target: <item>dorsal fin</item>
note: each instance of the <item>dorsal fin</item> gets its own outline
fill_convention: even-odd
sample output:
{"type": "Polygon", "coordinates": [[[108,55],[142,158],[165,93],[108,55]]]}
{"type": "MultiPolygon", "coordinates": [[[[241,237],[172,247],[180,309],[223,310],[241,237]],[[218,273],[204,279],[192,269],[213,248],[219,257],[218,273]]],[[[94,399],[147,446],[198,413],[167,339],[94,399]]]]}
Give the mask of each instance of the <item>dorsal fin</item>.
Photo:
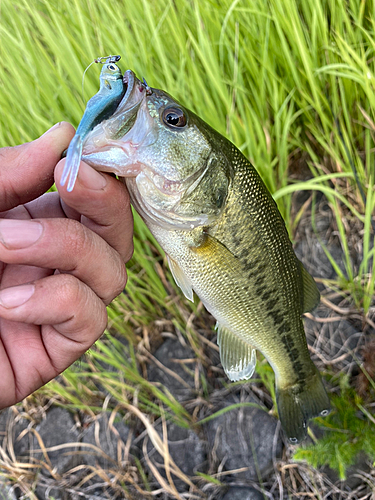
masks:
{"type": "Polygon", "coordinates": [[[220,349],[220,356],[222,365],[226,374],[231,381],[247,380],[253,375],[256,364],[256,349],[252,346],[244,342],[240,338],[218,323],[217,322],[216,327],[218,331],[217,343],[220,349]]]}
{"type": "Polygon", "coordinates": [[[302,313],[310,312],[317,307],[320,301],[320,293],[315,282],[313,278],[304,267],[302,263],[299,261],[301,271],[303,288],[303,298],[302,313]]]}

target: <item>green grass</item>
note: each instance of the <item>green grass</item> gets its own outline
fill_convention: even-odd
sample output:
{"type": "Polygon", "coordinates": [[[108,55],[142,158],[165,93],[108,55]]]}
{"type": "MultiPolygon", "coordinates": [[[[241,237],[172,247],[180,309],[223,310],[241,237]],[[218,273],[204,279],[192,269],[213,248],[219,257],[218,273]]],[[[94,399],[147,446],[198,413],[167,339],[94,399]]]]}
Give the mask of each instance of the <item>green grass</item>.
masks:
{"type": "MultiPolygon", "coordinates": [[[[94,65],[86,72],[83,97],[81,87],[83,71],[95,57],[110,54],[122,54],[121,69],[131,68],[151,86],[165,89],[235,143],[254,164],[274,196],[292,235],[304,209],[293,219],[291,209],[293,192],[304,190],[322,193],[333,211],[337,235],[345,253],[344,272],[324,248],[338,275],[337,281],[325,284],[345,296],[363,318],[371,314],[375,283],[372,218],[375,202],[373,183],[375,176],[375,3],[358,0],[324,0],[305,2],[297,0],[205,0],[113,1],[95,0],[2,0],[0,6],[0,146],[13,145],[36,138],[54,123],[64,119],[78,125],[87,100],[97,91],[99,69],[94,65]],[[363,249],[363,260],[357,267],[350,258],[350,221],[359,221],[358,239],[363,249]]],[[[203,313],[200,305],[187,303],[174,283],[159,247],[137,216],[135,222],[135,256],[129,266],[127,291],[109,308],[110,330],[129,342],[126,348],[116,340],[101,340],[88,357],[42,391],[37,397],[56,397],[59,403],[86,412],[101,412],[104,392],[111,395],[111,409],[122,403],[133,404],[135,396],[139,409],[154,419],[163,415],[185,426],[196,425],[196,419],[164,389],[146,381],[139,364],[138,346],[145,346],[158,320],[183,333],[203,364],[207,362],[197,326],[203,313]]],[[[269,366],[262,363],[259,371],[262,381],[274,400],[273,375],[269,366]]],[[[213,389],[202,375],[200,396],[205,398],[213,389]]]]}
{"type": "Polygon", "coordinates": [[[342,391],[340,395],[335,395],[332,399],[333,412],[325,419],[321,418],[316,420],[321,427],[326,430],[324,437],[312,445],[302,446],[295,454],[296,460],[307,460],[316,467],[326,465],[337,471],[341,480],[346,479],[347,469],[353,464],[360,453],[365,453],[373,464],[375,460],[375,420],[364,407],[362,400],[348,384],[347,378],[341,381],[342,391]]]}

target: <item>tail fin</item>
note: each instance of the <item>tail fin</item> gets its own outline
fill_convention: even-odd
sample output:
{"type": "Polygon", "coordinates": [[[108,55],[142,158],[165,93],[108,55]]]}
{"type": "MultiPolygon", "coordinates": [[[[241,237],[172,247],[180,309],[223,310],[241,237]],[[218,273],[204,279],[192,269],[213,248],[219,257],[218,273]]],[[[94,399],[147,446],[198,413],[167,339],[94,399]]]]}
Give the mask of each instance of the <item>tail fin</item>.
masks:
{"type": "Polygon", "coordinates": [[[318,369],[316,372],[309,378],[300,383],[294,385],[283,389],[276,388],[276,395],[279,417],[283,428],[290,442],[295,444],[304,439],[307,434],[307,424],[310,419],[319,416],[324,416],[328,414],[330,410],[330,402],[324,387],[318,369]]]}
{"type": "Polygon", "coordinates": [[[66,160],[62,176],[60,183],[63,187],[69,177],[67,189],[68,193],[72,191],[77,177],[81,159],[83,146],[83,142],[81,136],[77,133],[73,138],[71,142],[67,151],[66,160]]]}

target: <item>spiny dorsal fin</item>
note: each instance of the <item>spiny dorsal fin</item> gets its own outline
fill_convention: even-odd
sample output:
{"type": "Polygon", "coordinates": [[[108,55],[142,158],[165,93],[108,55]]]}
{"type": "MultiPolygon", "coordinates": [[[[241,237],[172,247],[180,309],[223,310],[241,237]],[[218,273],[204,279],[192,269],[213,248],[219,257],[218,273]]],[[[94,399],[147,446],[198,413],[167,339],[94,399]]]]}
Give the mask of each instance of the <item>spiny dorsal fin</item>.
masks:
{"type": "Polygon", "coordinates": [[[299,262],[301,270],[303,287],[303,300],[302,313],[310,312],[317,307],[320,301],[320,293],[314,280],[305,268],[301,262],[299,262]]]}
{"type": "Polygon", "coordinates": [[[168,262],[171,272],[176,283],[181,289],[187,299],[193,302],[193,290],[191,285],[188,279],[181,269],[179,265],[172,259],[167,255],[168,262]]]}
{"type": "Polygon", "coordinates": [[[254,372],[256,364],[256,349],[252,346],[244,342],[240,338],[218,323],[216,325],[218,332],[217,342],[220,349],[220,356],[222,365],[226,374],[231,381],[237,381],[250,378],[254,372]]]}

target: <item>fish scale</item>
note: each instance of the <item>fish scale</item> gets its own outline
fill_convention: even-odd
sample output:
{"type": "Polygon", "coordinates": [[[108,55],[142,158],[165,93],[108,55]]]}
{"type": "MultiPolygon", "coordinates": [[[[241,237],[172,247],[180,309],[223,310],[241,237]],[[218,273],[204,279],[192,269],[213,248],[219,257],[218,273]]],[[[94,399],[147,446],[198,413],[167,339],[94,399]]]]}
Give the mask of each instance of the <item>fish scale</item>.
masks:
{"type": "Polygon", "coordinates": [[[205,230],[207,234],[213,236],[224,245],[225,249],[239,261],[238,273],[234,274],[232,268],[225,269],[221,256],[210,255],[203,260],[201,252],[190,245],[191,235],[186,238],[186,232],[164,231],[156,226],[150,228],[170,257],[178,262],[184,273],[190,275],[193,288],[214,316],[245,341],[250,343],[261,351],[280,375],[280,384],[283,379],[281,374],[285,373],[286,384],[295,383],[298,379],[315,373],[315,369],[307,353],[306,341],[301,320],[301,315],[295,307],[290,309],[295,312],[289,323],[293,323],[293,327],[284,329],[281,335],[277,330],[277,313],[300,301],[298,289],[294,284],[300,278],[296,261],[284,224],[272,198],[267,193],[262,182],[251,165],[237,150],[233,162],[236,165],[234,179],[224,212],[214,226],[205,230]],[[295,372],[293,361],[297,361],[290,353],[295,347],[304,359],[304,371],[292,377],[295,372]],[[277,296],[272,296],[272,306],[262,298],[262,291],[276,290],[279,278],[284,282],[277,296]],[[263,264],[270,271],[269,259],[276,263],[268,274],[258,268],[263,264]],[[260,277],[267,280],[267,284],[260,287],[257,283],[260,277]],[[280,347],[285,351],[284,362],[280,364],[280,347]],[[287,347],[281,342],[279,337],[290,338],[287,347]],[[241,258],[243,247],[247,258],[241,258]],[[263,241],[263,247],[259,247],[259,240],[263,241]],[[269,331],[275,332],[270,338],[269,331]]]}
{"type": "MultiPolygon", "coordinates": [[[[257,287],[257,279],[255,283],[255,293],[259,293],[265,304],[265,314],[273,319],[274,326],[284,345],[286,352],[285,362],[291,361],[297,379],[308,377],[314,370],[310,357],[306,356],[307,350],[305,336],[300,317],[300,313],[294,304],[301,302],[300,293],[300,287],[296,286],[301,281],[299,266],[288,237],[284,222],[273,200],[266,190],[261,180],[252,166],[246,159],[242,158],[239,162],[245,166],[238,171],[239,183],[238,192],[242,192],[241,197],[246,198],[254,219],[257,233],[264,242],[266,247],[265,252],[273,264],[273,272],[269,279],[273,279],[273,290],[279,289],[272,299],[268,298],[269,286],[257,287]],[[281,321],[280,310],[288,310],[295,313],[289,316],[289,322],[281,321]],[[300,366],[299,357],[304,360],[304,371],[300,366]],[[296,349],[301,356],[295,356],[296,349]],[[283,300],[276,301],[278,297],[283,300]],[[266,299],[263,294],[267,294],[266,299]]],[[[260,350],[266,355],[273,366],[280,371],[280,361],[278,364],[272,361],[272,353],[269,353],[267,347],[260,346],[260,350]]],[[[290,367],[286,366],[284,370],[287,374],[285,385],[291,384],[291,374],[290,367]]],[[[235,205],[234,210],[227,216],[232,220],[238,220],[238,209],[235,205]]],[[[239,220],[238,224],[243,226],[243,221],[239,220]]],[[[279,382],[280,386],[284,383],[281,378],[279,382]]],[[[220,238],[225,238],[224,233],[220,238]]],[[[235,247],[230,249],[235,252],[235,247]]]]}
{"type": "MultiPolygon", "coordinates": [[[[151,230],[168,255],[178,263],[183,273],[189,276],[192,287],[207,308],[219,322],[235,336],[257,348],[263,353],[275,371],[278,393],[295,385],[307,384],[310,378],[321,388],[323,403],[312,409],[315,415],[326,409],[329,404],[317,371],[309,356],[301,316],[302,291],[300,266],[291,245],[284,223],[275,204],[255,170],[239,151],[235,151],[233,162],[235,173],[224,211],[213,227],[201,229],[202,233],[213,237],[223,245],[222,250],[227,253],[228,260],[223,259],[223,254],[205,243],[195,246],[195,240],[199,240],[199,230],[194,237],[184,231],[167,231],[156,225],[148,224],[151,230]],[[270,293],[272,297],[265,301],[264,294],[270,293]],[[288,310],[288,319],[284,318],[288,310]]],[[[305,433],[306,421],[299,424],[299,430],[290,430],[292,443],[305,433]]],[[[313,414],[307,410],[303,415],[304,420],[310,418],[313,414]]]]}
{"type": "Polygon", "coordinates": [[[329,401],[318,371],[310,359],[302,321],[302,313],[312,310],[319,303],[319,293],[315,283],[295,255],[283,220],[272,197],[255,169],[237,148],[192,112],[187,110],[165,92],[145,86],[129,71],[125,74],[133,83],[114,115],[96,126],[85,140],[83,158],[95,168],[112,172],[124,177],[133,204],[167,255],[173,276],[188,299],[193,300],[193,290],[217,321],[217,338],[222,366],[230,381],[246,380],[253,374],[256,362],[255,349],[259,349],[274,368],[278,411],[283,428],[291,442],[298,442],[306,436],[308,419],[328,413],[329,401]]]}

